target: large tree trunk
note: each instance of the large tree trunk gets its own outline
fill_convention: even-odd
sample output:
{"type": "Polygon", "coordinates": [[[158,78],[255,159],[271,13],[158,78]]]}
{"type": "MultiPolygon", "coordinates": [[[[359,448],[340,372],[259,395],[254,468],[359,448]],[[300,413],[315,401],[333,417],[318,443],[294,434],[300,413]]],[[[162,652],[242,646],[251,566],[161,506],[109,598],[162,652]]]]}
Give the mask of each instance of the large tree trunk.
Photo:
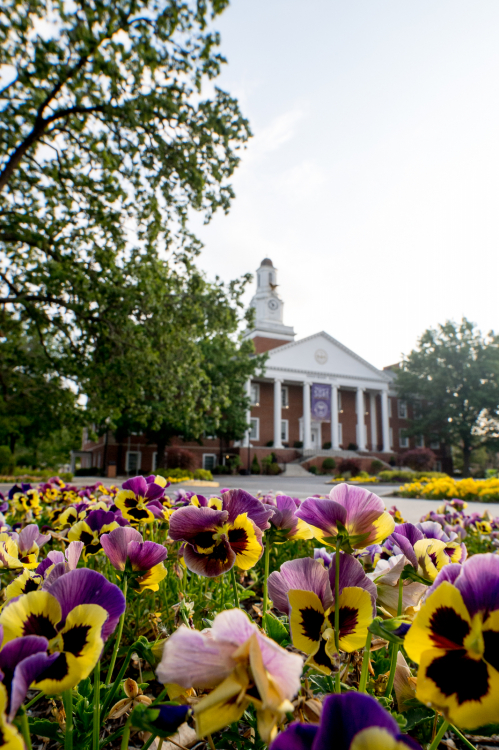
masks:
{"type": "Polygon", "coordinates": [[[472,449],[470,445],[465,444],[462,449],[463,455],[463,477],[467,477],[471,476],[470,467],[470,462],[472,449]]]}
{"type": "Polygon", "coordinates": [[[446,473],[450,476],[452,476],[454,472],[452,453],[452,449],[450,445],[444,443],[442,446],[442,471],[446,473]]]}

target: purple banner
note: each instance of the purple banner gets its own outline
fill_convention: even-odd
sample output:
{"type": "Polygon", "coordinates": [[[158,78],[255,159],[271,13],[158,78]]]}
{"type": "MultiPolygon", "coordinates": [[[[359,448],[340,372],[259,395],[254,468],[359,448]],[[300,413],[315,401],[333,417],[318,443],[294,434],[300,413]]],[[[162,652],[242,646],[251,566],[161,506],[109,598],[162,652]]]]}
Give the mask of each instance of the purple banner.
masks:
{"type": "Polygon", "coordinates": [[[330,421],[331,417],[331,386],[317,383],[312,383],[311,388],[311,412],[312,418],[316,421],[330,421]]]}

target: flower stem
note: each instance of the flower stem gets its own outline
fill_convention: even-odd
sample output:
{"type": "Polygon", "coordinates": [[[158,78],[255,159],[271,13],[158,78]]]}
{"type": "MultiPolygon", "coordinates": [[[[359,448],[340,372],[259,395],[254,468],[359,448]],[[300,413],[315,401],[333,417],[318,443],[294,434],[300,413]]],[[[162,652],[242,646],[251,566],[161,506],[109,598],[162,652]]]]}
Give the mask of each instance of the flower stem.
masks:
{"type": "Polygon", "coordinates": [[[265,617],[268,607],[268,586],[269,568],[270,546],[270,539],[267,535],[265,542],[264,559],[264,581],[263,602],[262,621],[262,625],[265,631],[265,617]]]}
{"type": "Polygon", "coordinates": [[[369,669],[370,651],[372,636],[372,634],[369,630],[364,650],[361,673],[359,684],[359,692],[364,693],[366,692],[367,678],[369,669]]]}
{"type": "Polygon", "coordinates": [[[123,594],[125,598],[125,610],[120,617],[114,647],[106,679],[106,686],[110,684],[116,661],[121,640],[123,629],[126,610],[127,582],[127,576],[123,575],[123,594]]]}
{"type": "Polygon", "coordinates": [[[436,750],[448,727],[449,727],[449,723],[444,720],[438,732],[430,746],[429,750],[436,750]]]}
{"type": "Polygon", "coordinates": [[[72,689],[69,689],[63,692],[63,699],[66,717],[65,744],[64,743],[65,750],[73,750],[73,698],[72,689]]]}
{"type": "Polygon", "coordinates": [[[459,729],[453,725],[449,725],[452,732],[456,734],[465,745],[472,750],[476,750],[475,746],[469,742],[459,729]]]}
{"type": "MultiPolygon", "coordinates": [[[[335,598],[334,621],[334,629],[335,647],[339,659],[339,586],[340,564],[340,539],[338,535],[336,543],[335,568],[335,598]]],[[[339,669],[335,677],[335,693],[341,693],[341,687],[340,672],[339,669]]]]}
{"type": "Polygon", "coordinates": [[[237,583],[234,571],[234,567],[232,567],[230,572],[231,574],[231,578],[234,596],[234,603],[235,607],[239,609],[240,607],[237,589],[237,583]]]}
{"type": "Polygon", "coordinates": [[[39,693],[26,704],[25,708],[28,709],[41,698],[45,695],[41,690],[39,693]]]}
{"type": "Polygon", "coordinates": [[[32,746],[29,726],[29,722],[25,706],[24,705],[20,707],[19,715],[20,721],[22,734],[25,742],[26,750],[32,750],[32,746]]]}
{"type": "MultiPolygon", "coordinates": [[[[392,648],[391,663],[389,677],[385,694],[386,697],[390,697],[393,687],[397,663],[397,659],[399,648],[399,643],[393,643],[392,648]]],[[[397,616],[400,617],[402,612],[403,594],[403,580],[401,576],[399,579],[399,591],[397,612],[397,616]]]]}
{"type": "Polygon", "coordinates": [[[100,659],[94,667],[94,681],[93,704],[93,730],[92,737],[93,735],[92,750],[99,750],[100,720],[100,659]]]}
{"type": "Polygon", "coordinates": [[[131,727],[131,721],[130,716],[126,722],[123,732],[121,746],[121,750],[128,750],[129,744],[130,735],[131,727]]]}
{"type": "Polygon", "coordinates": [[[128,650],[121,668],[116,679],[114,681],[113,686],[109,692],[103,704],[101,712],[101,716],[105,716],[109,707],[110,707],[115,696],[121,681],[122,680],[130,660],[133,652],[136,647],[136,643],[133,643],[128,650]]]}

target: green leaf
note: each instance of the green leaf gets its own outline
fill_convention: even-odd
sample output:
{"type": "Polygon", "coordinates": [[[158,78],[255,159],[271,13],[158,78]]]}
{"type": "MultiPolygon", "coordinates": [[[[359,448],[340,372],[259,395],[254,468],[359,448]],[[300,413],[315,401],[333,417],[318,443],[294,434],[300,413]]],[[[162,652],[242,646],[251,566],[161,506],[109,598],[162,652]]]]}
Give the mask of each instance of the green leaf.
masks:
{"type": "Polygon", "coordinates": [[[289,632],[287,626],[279,619],[269,612],[266,612],[265,617],[264,626],[268,635],[280,645],[290,642],[289,632]]]}
{"type": "Polygon", "coordinates": [[[59,724],[45,719],[29,719],[29,726],[31,734],[57,740],[61,740],[63,736],[59,724]]]}
{"type": "Polygon", "coordinates": [[[93,687],[91,678],[86,678],[81,680],[77,688],[79,695],[83,696],[89,699],[93,692],[93,687]]]}

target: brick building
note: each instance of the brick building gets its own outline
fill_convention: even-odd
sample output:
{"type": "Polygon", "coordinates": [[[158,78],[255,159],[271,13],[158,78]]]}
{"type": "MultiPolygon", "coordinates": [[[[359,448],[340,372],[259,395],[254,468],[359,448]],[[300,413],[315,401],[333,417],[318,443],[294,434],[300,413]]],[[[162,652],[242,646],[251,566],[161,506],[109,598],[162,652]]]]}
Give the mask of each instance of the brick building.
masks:
{"type": "MultiPolygon", "coordinates": [[[[379,370],[325,332],[320,332],[296,342],[293,328],[285,325],[283,319],[283,302],[277,292],[277,272],[270,259],[265,258],[256,273],[256,292],[251,302],[255,310],[255,327],[245,335],[252,339],[257,353],[268,352],[265,375],[246,384],[251,404],[247,417],[249,429],[244,441],[223,446],[217,438],[206,438],[201,445],[174,439],[173,443],[187,448],[194,454],[197,467],[210,469],[235,454],[240,454],[243,467],[248,467],[256,454],[259,460],[273,451],[280,463],[298,462],[306,466],[320,462],[328,455],[339,457],[354,450],[366,468],[375,456],[386,461],[393,456],[411,448],[424,446],[424,440],[406,437],[405,430],[410,413],[408,405],[398,397],[395,388],[396,366],[379,370]]],[[[102,468],[110,463],[116,465],[118,474],[150,473],[155,470],[157,462],[156,445],[147,444],[144,435],[132,435],[118,444],[112,434],[108,433],[96,442],[91,442],[84,433],[81,455],[82,466],[102,468]]],[[[438,452],[439,445],[433,442],[430,447],[438,452]]]]}

